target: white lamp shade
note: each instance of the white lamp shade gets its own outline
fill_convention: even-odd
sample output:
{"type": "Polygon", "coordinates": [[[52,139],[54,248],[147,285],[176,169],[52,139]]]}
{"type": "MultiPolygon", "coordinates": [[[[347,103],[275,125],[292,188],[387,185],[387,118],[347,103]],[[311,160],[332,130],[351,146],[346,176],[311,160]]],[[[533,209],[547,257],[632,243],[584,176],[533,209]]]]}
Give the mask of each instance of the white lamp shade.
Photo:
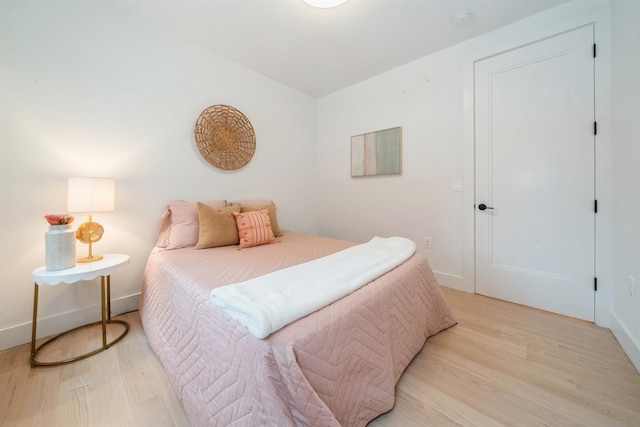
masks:
{"type": "Polygon", "coordinates": [[[115,200],[115,182],[113,179],[101,178],[68,178],[68,212],[86,212],[90,213],[95,212],[114,211],[115,200]]]}

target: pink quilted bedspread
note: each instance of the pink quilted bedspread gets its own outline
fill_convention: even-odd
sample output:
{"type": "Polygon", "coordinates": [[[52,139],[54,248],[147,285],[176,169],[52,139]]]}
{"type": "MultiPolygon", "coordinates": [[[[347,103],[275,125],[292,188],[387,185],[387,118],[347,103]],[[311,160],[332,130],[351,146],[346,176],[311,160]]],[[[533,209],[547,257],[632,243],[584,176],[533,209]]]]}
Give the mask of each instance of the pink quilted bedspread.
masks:
{"type": "Polygon", "coordinates": [[[140,304],[141,319],[150,343],[167,372],[193,426],[362,426],[394,406],[395,386],[405,368],[424,345],[426,338],[454,324],[455,320],[424,257],[418,253],[398,267],[349,295],[261,340],[252,335],[211,302],[210,291],[216,287],[249,279],[276,270],[320,257],[353,246],[350,242],[290,232],[285,232],[281,242],[238,251],[235,246],[199,250],[188,248],[152,253],[147,261],[140,304]]]}

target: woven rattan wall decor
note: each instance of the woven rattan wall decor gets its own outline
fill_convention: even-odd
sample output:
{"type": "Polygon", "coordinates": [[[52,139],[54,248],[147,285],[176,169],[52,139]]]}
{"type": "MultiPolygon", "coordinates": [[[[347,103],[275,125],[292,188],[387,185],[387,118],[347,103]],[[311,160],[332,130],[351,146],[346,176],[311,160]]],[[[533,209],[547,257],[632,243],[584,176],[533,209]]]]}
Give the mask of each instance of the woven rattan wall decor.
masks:
{"type": "Polygon", "coordinates": [[[254,130],[248,118],[241,112],[233,107],[226,105],[215,105],[205,109],[197,119],[194,132],[196,144],[200,153],[209,163],[218,168],[226,170],[236,170],[247,164],[251,159],[255,151],[256,140],[254,130]]]}

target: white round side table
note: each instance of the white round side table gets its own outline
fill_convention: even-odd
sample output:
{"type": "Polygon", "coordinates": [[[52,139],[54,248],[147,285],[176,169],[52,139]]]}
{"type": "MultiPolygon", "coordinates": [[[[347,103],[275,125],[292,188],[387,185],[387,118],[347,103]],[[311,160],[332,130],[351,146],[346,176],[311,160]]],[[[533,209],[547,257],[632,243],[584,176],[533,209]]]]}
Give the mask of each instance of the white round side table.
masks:
{"type": "Polygon", "coordinates": [[[34,298],[32,332],[30,361],[32,366],[45,366],[60,365],[84,359],[105,350],[122,339],[127,333],[129,329],[128,323],[122,320],[112,320],[110,302],[110,277],[111,273],[129,263],[130,255],[118,254],[106,254],[101,260],[85,263],[79,263],[74,267],[62,270],[52,271],[47,271],[44,266],[37,269],[32,272],[34,284],[34,298]],[[38,287],[43,284],[56,285],[63,282],[70,284],[83,280],[91,280],[101,276],[101,307],[102,317],[101,321],[83,325],[61,333],[50,338],[36,347],[37,314],[38,304],[38,287]],[[98,324],[102,324],[102,346],[96,349],[75,357],[56,361],[36,361],[37,354],[43,347],[57,339],[76,330],[98,324]],[[107,342],[107,324],[114,323],[124,326],[124,330],[113,341],[107,342]]]}

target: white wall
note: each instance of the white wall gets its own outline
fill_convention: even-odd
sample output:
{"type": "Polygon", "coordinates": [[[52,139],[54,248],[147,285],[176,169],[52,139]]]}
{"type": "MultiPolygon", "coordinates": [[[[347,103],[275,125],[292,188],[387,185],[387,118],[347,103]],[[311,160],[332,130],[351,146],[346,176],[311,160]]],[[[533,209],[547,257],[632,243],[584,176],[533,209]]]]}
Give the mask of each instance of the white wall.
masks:
{"type": "MultiPolygon", "coordinates": [[[[416,241],[420,250],[426,255],[441,284],[470,292],[474,292],[473,167],[473,61],[590,23],[595,23],[597,42],[604,48],[596,64],[597,117],[603,129],[598,137],[597,160],[598,197],[603,206],[612,206],[610,115],[609,2],[600,0],[582,0],[569,3],[400,67],[322,98],[318,102],[318,158],[320,229],[325,234],[357,241],[367,240],[372,234],[402,235],[416,241]],[[401,176],[350,178],[350,136],[395,126],[403,126],[403,172],[401,176]],[[452,179],[463,178],[463,192],[452,192],[452,179]],[[432,249],[424,249],[422,243],[425,236],[432,237],[432,249]]],[[[600,288],[596,298],[596,323],[608,327],[612,288],[612,213],[606,210],[597,217],[598,262],[596,266],[600,288]]]]}
{"type": "Polygon", "coordinates": [[[640,112],[640,84],[637,79],[640,74],[640,58],[638,47],[640,36],[638,21],[640,17],[640,3],[636,0],[613,0],[611,8],[612,12],[612,67],[613,80],[612,103],[613,116],[615,213],[614,234],[614,289],[611,327],[614,333],[629,355],[636,368],[640,371],[640,166],[640,132],[637,123],[640,112]],[[630,296],[630,277],[635,278],[635,300],[630,296]]]}
{"type": "Polygon", "coordinates": [[[318,165],[321,230],[324,234],[356,241],[366,241],[374,235],[401,235],[416,241],[444,282],[453,285],[463,277],[462,247],[463,243],[462,225],[463,193],[450,191],[451,180],[463,178],[463,76],[462,59],[459,48],[453,48],[419,60],[320,99],[318,103],[318,165]],[[402,126],[402,175],[394,175],[354,178],[350,177],[350,136],[397,126],[402,126]],[[422,249],[423,237],[432,237],[432,250],[422,249]]]}
{"type": "MultiPolygon", "coordinates": [[[[108,2],[4,2],[0,2],[1,77],[0,165],[0,349],[30,341],[33,291],[31,271],[44,264],[44,235],[48,227],[44,214],[66,212],[66,185],[68,176],[113,177],[116,181],[116,212],[94,214],[94,219],[105,226],[105,237],[93,247],[95,253],[130,253],[131,265],[112,276],[113,309],[117,312],[136,308],[146,258],[155,241],[160,215],[167,202],[174,199],[193,200],[247,198],[270,198],[276,201],[281,226],[293,230],[318,231],[312,180],[315,168],[315,100],[246,69],[120,17],[108,2]],[[216,169],[201,158],[194,143],[193,130],[196,119],[205,108],[218,103],[235,106],[251,120],[258,140],[253,160],[240,171],[227,172],[216,169]]],[[[88,284],[40,288],[40,335],[44,336],[99,317],[99,281],[88,284]]],[[[85,253],[88,247],[78,243],[78,253],[85,253]]],[[[78,217],[73,225],[78,225],[87,218],[78,217]]]]}

